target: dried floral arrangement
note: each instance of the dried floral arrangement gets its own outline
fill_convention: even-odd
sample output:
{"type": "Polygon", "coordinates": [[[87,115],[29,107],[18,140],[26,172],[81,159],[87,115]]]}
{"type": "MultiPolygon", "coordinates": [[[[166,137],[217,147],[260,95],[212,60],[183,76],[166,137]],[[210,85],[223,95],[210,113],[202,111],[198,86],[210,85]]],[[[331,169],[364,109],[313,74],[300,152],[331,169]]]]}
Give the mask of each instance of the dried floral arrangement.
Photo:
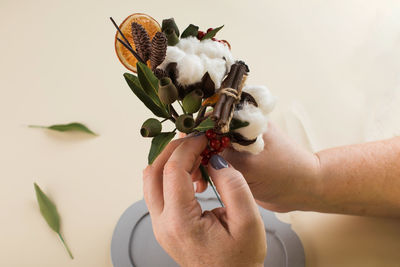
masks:
{"type": "Polygon", "coordinates": [[[188,134],[198,132],[204,132],[209,140],[208,147],[203,151],[200,169],[204,178],[212,184],[204,167],[212,155],[222,152],[226,147],[230,146],[239,151],[245,151],[255,154],[259,153],[264,147],[262,133],[266,131],[267,123],[267,114],[271,112],[276,101],[265,86],[252,86],[246,85],[246,79],[249,73],[249,68],[242,60],[235,60],[231,52],[231,45],[226,40],[218,40],[214,37],[223,27],[211,28],[204,32],[199,30],[198,26],[191,24],[181,33],[173,18],[163,20],[161,25],[151,17],[145,14],[135,13],[126,18],[119,26],[110,18],[117,30],[115,41],[116,53],[122,64],[131,71],[138,74],[125,73],[124,78],[133,92],[146,106],[153,114],[162,119],[150,118],[143,123],[140,132],[143,137],[152,137],[152,142],[147,162],[151,164],[164,148],[175,136],[176,130],[188,134]],[[168,120],[175,125],[175,130],[167,132],[162,131],[162,124],[168,120]],[[176,111],[182,109],[181,115],[176,111]]]}

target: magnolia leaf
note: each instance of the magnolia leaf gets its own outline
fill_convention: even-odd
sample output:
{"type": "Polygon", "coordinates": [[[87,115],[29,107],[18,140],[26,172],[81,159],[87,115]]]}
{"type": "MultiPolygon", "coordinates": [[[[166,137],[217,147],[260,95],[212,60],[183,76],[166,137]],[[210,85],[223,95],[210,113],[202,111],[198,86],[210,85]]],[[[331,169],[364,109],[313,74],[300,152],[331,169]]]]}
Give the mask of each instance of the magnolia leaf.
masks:
{"type": "Polygon", "coordinates": [[[148,156],[148,164],[152,164],[157,157],[163,150],[166,146],[174,137],[176,133],[174,132],[168,132],[166,133],[162,133],[158,135],[152,139],[151,147],[148,156]]]}
{"type": "Polygon", "coordinates": [[[34,186],[38,203],[39,205],[40,211],[43,217],[49,226],[53,231],[57,233],[68,253],[71,258],[73,260],[73,256],[69,248],[63,238],[60,232],[60,217],[58,213],[57,209],[55,205],[44,193],[39,186],[35,183],[34,182],[34,186]]]}
{"type": "Polygon", "coordinates": [[[34,128],[43,128],[57,131],[64,132],[70,132],[74,131],[87,133],[93,135],[98,135],[95,133],[86,126],[83,124],[76,122],[72,122],[74,123],[64,124],[59,124],[48,126],[29,125],[29,127],[34,128]]]}
{"type": "Polygon", "coordinates": [[[169,113],[165,107],[161,107],[156,103],[154,101],[150,96],[146,94],[141,85],[137,76],[134,75],[129,73],[124,73],[124,77],[132,91],[144,104],[148,109],[153,112],[153,114],[159,117],[168,118],[170,117],[169,113]]]}
{"type": "Polygon", "coordinates": [[[230,125],[230,129],[231,131],[234,130],[244,127],[248,126],[249,124],[250,123],[246,121],[242,121],[238,119],[233,118],[231,121],[230,125]]]}
{"type": "Polygon", "coordinates": [[[195,25],[191,24],[183,31],[182,35],[181,33],[181,38],[194,37],[196,37],[198,34],[199,27],[195,25]]]}
{"type": "Polygon", "coordinates": [[[205,131],[209,129],[211,129],[215,127],[215,122],[209,117],[204,120],[195,128],[192,130],[201,131],[199,132],[205,131]]]}
{"type": "Polygon", "coordinates": [[[146,64],[139,62],[137,64],[137,72],[139,81],[143,89],[146,93],[155,103],[161,107],[162,107],[162,104],[158,96],[158,78],[157,78],[146,64]]]}
{"type": "Polygon", "coordinates": [[[216,28],[206,33],[202,39],[203,40],[210,39],[214,37],[224,26],[224,25],[221,26],[216,28]]]}

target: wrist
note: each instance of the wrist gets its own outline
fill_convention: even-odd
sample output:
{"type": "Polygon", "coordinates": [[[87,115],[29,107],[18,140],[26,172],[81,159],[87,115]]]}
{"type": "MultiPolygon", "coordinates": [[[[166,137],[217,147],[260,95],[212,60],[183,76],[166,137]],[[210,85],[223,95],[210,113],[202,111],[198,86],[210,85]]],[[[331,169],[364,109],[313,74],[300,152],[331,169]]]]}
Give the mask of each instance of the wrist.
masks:
{"type": "Polygon", "coordinates": [[[303,190],[301,190],[302,194],[301,199],[302,197],[302,203],[300,203],[298,210],[309,211],[313,211],[318,210],[318,206],[321,202],[322,190],[322,171],[320,159],[318,153],[312,153],[312,162],[310,171],[308,175],[304,179],[303,190]]]}

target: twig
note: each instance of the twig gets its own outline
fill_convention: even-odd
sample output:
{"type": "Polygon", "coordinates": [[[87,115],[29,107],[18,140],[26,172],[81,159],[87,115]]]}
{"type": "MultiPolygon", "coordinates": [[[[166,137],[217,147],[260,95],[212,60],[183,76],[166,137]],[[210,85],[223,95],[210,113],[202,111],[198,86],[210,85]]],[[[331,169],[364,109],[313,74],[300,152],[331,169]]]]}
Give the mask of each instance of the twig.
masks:
{"type": "Polygon", "coordinates": [[[131,44],[129,42],[122,32],[119,27],[116,23],[112,17],[110,17],[110,19],[117,30],[123,38],[128,46],[132,48],[131,44]]]}
{"type": "Polygon", "coordinates": [[[117,39],[120,43],[124,45],[124,47],[128,49],[135,57],[137,60],[143,63],[145,63],[141,58],[134,50],[129,42],[120,29],[112,17],[110,17],[110,19],[117,30],[125,41],[124,43],[121,39],[120,40],[117,36],[117,39]]]}
{"type": "Polygon", "coordinates": [[[144,62],[138,54],[130,47],[123,41],[119,38],[116,39],[127,49],[135,56],[137,60],[143,63],[144,63],[144,62]]]}

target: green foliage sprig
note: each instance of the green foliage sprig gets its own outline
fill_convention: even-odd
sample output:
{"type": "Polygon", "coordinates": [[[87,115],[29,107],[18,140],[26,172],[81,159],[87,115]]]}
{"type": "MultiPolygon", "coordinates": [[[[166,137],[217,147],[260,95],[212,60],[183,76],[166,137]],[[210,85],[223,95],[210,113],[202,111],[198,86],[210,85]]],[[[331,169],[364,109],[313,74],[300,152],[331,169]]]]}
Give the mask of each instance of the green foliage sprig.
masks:
{"type": "Polygon", "coordinates": [[[61,132],[73,132],[73,131],[86,133],[89,134],[97,136],[96,135],[98,134],[95,133],[86,126],[84,124],[76,122],[72,122],[74,123],[62,124],[57,124],[48,126],[30,125],[29,126],[29,127],[34,128],[41,128],[58,131],[61,132]]]}
{"type": "Polygon", "coordinates": [[[49,226],[53,231],[57,233],[60,239],[68,253],[71,259],[75,259],[74,258],[71,251],[65,241],[60,231],[60,218],[59,214],[55,205],[44,193],[39,186],[35,183],[34,182],[34,187],[41,214],[49,226]]]}

